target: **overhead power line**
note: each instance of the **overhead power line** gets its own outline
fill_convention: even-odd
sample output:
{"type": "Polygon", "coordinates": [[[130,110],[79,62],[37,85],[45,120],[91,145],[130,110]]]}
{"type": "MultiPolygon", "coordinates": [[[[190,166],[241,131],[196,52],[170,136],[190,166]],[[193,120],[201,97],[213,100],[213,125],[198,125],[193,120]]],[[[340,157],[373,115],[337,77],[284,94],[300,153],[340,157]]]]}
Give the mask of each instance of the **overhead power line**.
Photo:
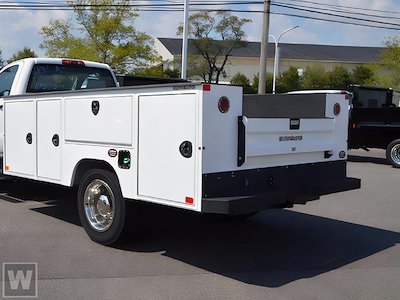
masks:
{"type": "MultiPolygon", "coordinates": [[[[298,8],[297,7],[301,8],[305,8],[321,10],[324,12],[328,11],[332,12],[336,12],[342,14],[351,14],[359,16],[373,17],[376,18],[389,19],[400,20],[399,16],[398,18],[394,16],[380,15],[375,14],[384,11],[379,11],[367,9],[355,8],[345,7],[341,6],[336,8],[336,7],[332,5],[328,5],[329,7],[333,7],[334,8],[326,9],[326,7],[320,7],[305,5],[299,5],[295,6],[291,4],[288,4],[294,9],[298,8]],[[369,11],[372,13],[361,12],[355,11],[357,10],[365,11],[369,11]],[[349,9],[353,9],[354,10],[349,10],[349,9]]],[[[273,2],[277,5],[281,4],[282,5],[287,5],[287,3],[283,2],[273,2]]],[[[312,3],[314,2],[305,1],[299,1],[301,2],[312,3]]],[[[325,6],[328,4],[317,4],[320,6],[325,6]]],[[[396,16],[399,14],[397,13],[396,12],[396,16]]]]}
{"type": "Polygon", "coordinates": [[[309,9],[302,8],[279,4],[273,4],[276,6],[287,8],[304,11],[307,12],[316,13],[331,16],[341,18],[351,19],[353,20],[362,21],[366,22],[383,24],[387,25],[400,26],[400,24],[398,24],[386,22],[374,20],[370,20],[356,17],[353,17],[335,14],[326,12],[322,12],[309,9]]]}
{"type": "MultiPolygon", "coordinates": [[[[302,0],[272,1],[271,6],[280,9],[270,12],[272,14],[314,20],[357,26],[395,30],[400,30],[400,24],[386,21],[389,20],[400,20],[400,18],[391,16],[376,15],[390,12],[376,10],[320,3],[302,0]],[[290,13],[284,10],[293,10],[304,13],[302,14],[290,13]],[[326,16],[325,18],[316,16],[321,15],[326,16]],[[347,19],[346,21],[338,19],[347,19]]],[[[262,6],[264,1],[223,0],[215,1],[194,1],[192,0],[190,4],[190,11],[218,11],[222,10],[231,12],[252,13],[263,13],[262,6]],[[235,7],[244,5],[260,5],[260,10],[239,9],[235,7]],[[233,6],[235,8],[226,8],[233,6]]],[[[41,2],[31,1],[26,1],[17,3],[10,1],[0,1],[0,10],[61,10],[86,9],[97,5],[88,5],[82,4],[69,6],[65,1],[50,0],[41,2]]],[[[183,12],[183,4],[182,0],[162,0],[144,1],[138,0],[136,1],[128,1],[128,4],[116,4],[98,5],[98,7],[131,7],[140,12],[183,12]]]]}
{"type": "Polygon", "coordinates": [[[345,9],[352,9],[356,11],[367,11],[377,13],[375,12],[382,13],[394,14],[398,15],[398,11],[391,11],[379,10],[367,8],[357,7],[353,7],[347,6],[337,5],[326,3],[313,2],[309,1],[301,0],[288,0],[286,1],[293,2],[299,2],[303,3],[312,4],[320,6],[332,7],[336,8],[345,9]]]}

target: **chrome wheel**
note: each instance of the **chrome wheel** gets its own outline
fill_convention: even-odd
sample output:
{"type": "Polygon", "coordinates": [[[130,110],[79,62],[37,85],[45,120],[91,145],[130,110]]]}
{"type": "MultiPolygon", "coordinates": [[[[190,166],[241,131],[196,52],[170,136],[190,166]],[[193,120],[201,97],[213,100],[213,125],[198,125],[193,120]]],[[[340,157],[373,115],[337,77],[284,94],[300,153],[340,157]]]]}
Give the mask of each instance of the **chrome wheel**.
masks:
{"type": "Polygon", "coordinates": [[[95,179],[88,184],[85,190],[84,195],[84,207],[86,218],[91,227],[98,232],[102,232],[106,231],[110,228],[112,224],[114,219],[115,207],[115,200],[113,192],[109,185],[104,181],[99,179],[95,179]]]}
{"type": "Polygon", "coordinates": [[[393,164],[400,165],[400,144],[397,144],[393,146],[390,151],[390,156],[393,163],[393,164]]]}
{"type": "Polygon", "coordinates": [[[400,139],[398,139],[393,141],[387,146],[386,151],[386,157],[389,162],[396,168],[400,168],[400,139]]]}
{"type": "Polygon", "coordinates": [[[129,226],[127,226],[125,199],[123,197],[117,176],[109,171],[98,169],[91,169],[85,173],[80,182],[77,196],[77,200],[79,216],[82,226],[90,238],[96,242],[105,245],[110,245],[127,237],[129,232],[129,226]]]}

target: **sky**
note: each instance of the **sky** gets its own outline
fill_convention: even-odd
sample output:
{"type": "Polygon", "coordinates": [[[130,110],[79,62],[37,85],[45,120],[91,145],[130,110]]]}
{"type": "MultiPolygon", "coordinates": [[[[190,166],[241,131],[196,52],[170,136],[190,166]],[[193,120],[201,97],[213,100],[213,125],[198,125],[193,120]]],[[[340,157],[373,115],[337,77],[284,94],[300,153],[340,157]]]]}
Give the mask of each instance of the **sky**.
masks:
{"type": "MultiPolygon", "coordinates": [[[[400,20],[397,16],[400,11],[400,0],[272,0],[270,20],[269,34],[277,38],[284,31],[294,26],[300,26],[283,35],[280,40],[281,43],[290,43],[382,47],[385,39],[394,37],[400,32],[400,20]],[[343,24],[341,22],[364,24],[381,27],[389,27],[394,29],[389,29],[343,24]],[[358,19],[374,20],[378,23],[368,23],[358,19]],[[309,12],[307,10],[319,10],[318,14],[309,12]],[[295,6],[296,9],[288,8],[284,6],[295,6]],[[342,16],[338,17],[332,16],[332,14],[342,16]],[[351,18],[341,18],[347,15],[351,18]],[[353,14],[346,14],[349,10],[353,14]],[[333,20],[328,22],[322,20],[333,20]]],[[[39,48],[39,44],[43,41],[43,37],[39,34],[40,28],[48,25],[50,19],[75,19],[72,11],[56,9],[48,10],[29,10],[22,7],[29,2],[21,0],[10,1],[0,0],[0,47],[3,59],[7,60],[15,53],[26,46],[34,50],[39,57],[45,56],[45,52],[39,48]],[[22,9],[5,9],[6,5],[19,5],[22,9]]],[[[133,24],[138,31],[144,32],[153,38],[159,37],[176,38],[177,28],[183,20],[183,6],[184,0],[158,0],[158,2],[172,2],[180,5],[181,11],[165,11],[159,12],[139,11],[139,16],[133,24]]],[[[231,13],[241,18],[251,19],[252,22],[244,26],[248,41],[261,41],[262,35],[263,1],[242,0],[242,4],[233,5],[237,0],[215,0],[203,0],[209,4],[223,3],[219,6],[213,5],[198,6],[199,1],[190,0],[190,9],[207,8],[220,8],[246,11],[231,13]]],[[[31,4],[55,2],[64,3],[60,0],[44,0],[36,1],[30,0],[31,4]]],[[[151,1],[140,1],[140,3],[155,4],[157,0],[151,1]]],[[[268,41],[273,42],[272,37],[268,41]]]]}

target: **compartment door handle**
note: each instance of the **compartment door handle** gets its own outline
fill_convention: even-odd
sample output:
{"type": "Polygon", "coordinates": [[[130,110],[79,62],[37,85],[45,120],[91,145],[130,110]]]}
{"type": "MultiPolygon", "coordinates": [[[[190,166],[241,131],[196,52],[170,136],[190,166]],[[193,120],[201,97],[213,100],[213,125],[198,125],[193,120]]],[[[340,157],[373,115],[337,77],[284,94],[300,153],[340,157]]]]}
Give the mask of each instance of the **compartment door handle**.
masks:
{"type": "Polygon", "coordinates": [[[59,145],[59,136],[58,134],[54,134],[52,138],[52,142],[55,147],[58,147],[59,145]]]}

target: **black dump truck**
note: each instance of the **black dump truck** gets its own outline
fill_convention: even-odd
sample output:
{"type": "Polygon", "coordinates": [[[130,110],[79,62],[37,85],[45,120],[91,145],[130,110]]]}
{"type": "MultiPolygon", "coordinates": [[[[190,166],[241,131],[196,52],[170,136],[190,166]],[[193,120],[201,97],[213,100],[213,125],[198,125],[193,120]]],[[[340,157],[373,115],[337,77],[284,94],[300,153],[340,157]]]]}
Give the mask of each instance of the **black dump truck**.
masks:
{"type": "Polygon", "coordinates": [[[394,103],[393,98],[393,89],[354,85],[348,87],[348,91],[353,93],[352,102],[349,108],[349,136],[348,145],[349,149],[363,149],[368,151],[368,148],[375,148],[386,149],[386,156],[389,162],[396,168],[400,168],[400,108],[396,106],[400,103],[394,103]]]}

